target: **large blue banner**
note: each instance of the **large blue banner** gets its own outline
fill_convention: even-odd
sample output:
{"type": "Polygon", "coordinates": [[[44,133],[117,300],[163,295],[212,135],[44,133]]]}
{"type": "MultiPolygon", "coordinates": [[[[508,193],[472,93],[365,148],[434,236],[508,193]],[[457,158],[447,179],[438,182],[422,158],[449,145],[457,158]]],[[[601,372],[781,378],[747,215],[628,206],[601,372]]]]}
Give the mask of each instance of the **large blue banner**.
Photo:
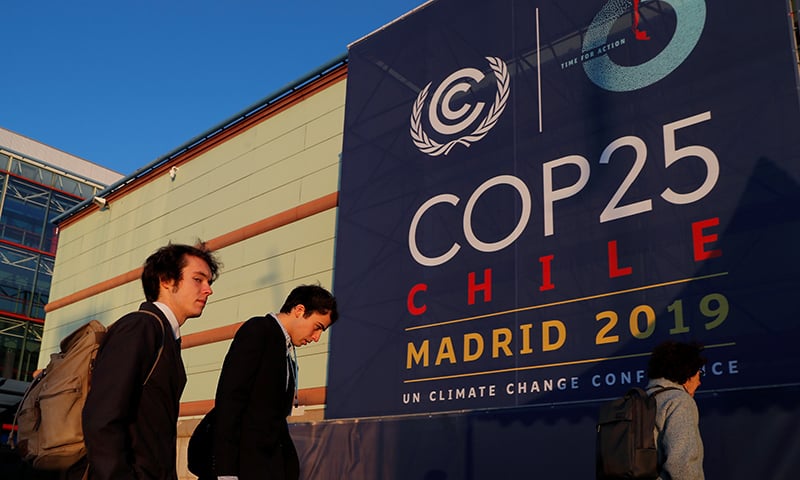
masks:
{"type": "Polygon", "coordinates": [[[332,419],[582,401],[616,396],[632,385],[645,384],[648,353],[663,339],[702,342],[709,360],[702,389],[719,391],[800,383],[799,323],[793,298],[800,290],[798,240],[800,236],[800,161],[797,65],[786,3],[780,0],[711,2],[704,0],[562,2],[557,0],[436,0],[350,47],[334,286],[343,314],[331,337],[327,414],[332,419]]]}

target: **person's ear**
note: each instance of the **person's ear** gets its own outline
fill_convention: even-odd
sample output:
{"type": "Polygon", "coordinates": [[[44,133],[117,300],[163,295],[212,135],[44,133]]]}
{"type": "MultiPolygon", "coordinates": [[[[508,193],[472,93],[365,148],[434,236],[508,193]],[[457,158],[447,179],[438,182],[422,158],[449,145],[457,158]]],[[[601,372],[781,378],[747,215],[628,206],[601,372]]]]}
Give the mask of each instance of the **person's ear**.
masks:
{"type": "Polygon", "coordinates": [[[169,280],[165,278],[161,278],[159,283],[162,290],[165,289],[168,291],[172,290],[176,284],[176,280],[169,280]]]}
{"type": "Polygon", "coordinates": [[[298,318],[303,317],[305,313],[305,309],[304,305],[300,304],[298,304],[293,308],[293,312],[295,313],[296,318],[298,318]]]}

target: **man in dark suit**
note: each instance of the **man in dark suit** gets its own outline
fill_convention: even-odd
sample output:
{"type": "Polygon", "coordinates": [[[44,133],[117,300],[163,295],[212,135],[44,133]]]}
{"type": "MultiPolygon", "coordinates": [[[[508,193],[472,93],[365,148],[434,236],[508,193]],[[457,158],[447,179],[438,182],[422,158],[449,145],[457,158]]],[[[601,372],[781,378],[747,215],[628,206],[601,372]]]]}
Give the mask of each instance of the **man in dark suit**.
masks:
{"type": "Polygon", "coordinates": [[[187,319],[200,316],[212,291],[211,285],[217,276],[219,266],[212,254],[202,246],[171,244],[160,249],[146,259],[141,279],[146,299],[138,311],[126,314],[110,327],[101,344],[82,418],[91,480],[132,479],[177,480],[176,449],[179,402],[186,380],[180,349],[180,328],[187,319]]]}
{"type": "Polygon", "coordinates": [[[290,435],[286,418],[290,413],[297,394],[297,364],[295,347],[318,341],[321,335],[338,317],[336,301],[332,294],[322,287],[315,285],[301,285],[291,291],[279,313],[250,318],[238,330],[223,363],[216,394],[213,425],[213,455],[216,475],[218,479],[259,480],[295,480],[299,478],[299,462],[297,453],[290,435]]]}

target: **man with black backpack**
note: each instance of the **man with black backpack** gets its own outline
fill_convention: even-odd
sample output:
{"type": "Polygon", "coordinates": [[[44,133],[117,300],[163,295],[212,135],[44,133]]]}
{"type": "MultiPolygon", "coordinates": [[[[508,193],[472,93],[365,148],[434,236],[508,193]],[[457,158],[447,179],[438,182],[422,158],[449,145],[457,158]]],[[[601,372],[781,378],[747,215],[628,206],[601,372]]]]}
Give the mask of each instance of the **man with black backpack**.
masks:
{"type": "Polygon", "coordinates": [[[648,367],[649,383],[645,389],[633,387],[623,396],[603,404],[599,411],[596,442],[596,480],[638,479],[643,480],[703,480],[703,446],[698,427],[698,411],[693,396],[700,383],[700,377],[705,359],[698,354],[702,349],[701,345],[667,341],[657,346],[652,352],[648,367]]]}
{"type": "Polygon", "coordinates": [[[211,286],[218,274],[218,264],[211,252],[202,247],[169,243],[147,258],[141,278],[146,300],[139,309],[120,318],[108,330],[101,343],[82,417],[90,480],[129,479],[177,480],[176,449],[179,400],[186,382],[186,377],[180,350],[180,328],[187,319],[200,316],[212,291],[211,286]]]}
{"type": "Polygon", "coordinates": [[[655,431],[658,462],[661,467],[660,480],[704,480],[703,463],[704,450],[699,428],[699,416],[697,406],[693,397],[701,382],[702,368],[706,361],[700,354],[702,346],[698,344],[667,341],[660,344],[652,351],[648,366],[648,376],[650,380],[646,388],[648,393],[663,389],[655,398],[656,404],[655,431]]]}

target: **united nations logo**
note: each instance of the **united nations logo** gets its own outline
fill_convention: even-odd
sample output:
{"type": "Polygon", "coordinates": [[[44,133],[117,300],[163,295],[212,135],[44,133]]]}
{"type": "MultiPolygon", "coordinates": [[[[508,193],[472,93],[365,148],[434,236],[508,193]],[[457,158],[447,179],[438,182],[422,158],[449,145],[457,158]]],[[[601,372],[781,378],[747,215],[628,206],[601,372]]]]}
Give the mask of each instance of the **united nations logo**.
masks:
{"type": "MultiPolygon", "coordinates": [[[[413,141],[420,151],[431,156],[447,155],[457,143],[466,147],[482,139],[497,122],[504,111],[509,93],[509,78],[507,65],[497,57],[486,57],[496,79],[497,90],[494,98],[494,102],[478,125],[470,132],[445,143],[440,143],[430,138],[423,128],[422,117],[426,101],[432,82],[427,84],[420,92],[413,106],[410,122],[410,134],[413,141]]],[[[453,97],[470,89],[470,84],[466,80],[471,80],[477,84],[485,79],[483,72],[474,68],[465,68],[455,72],[445,79],[434,92],[430,100],[428,111],[428,123],[439,135],[451,137],[462,134],[466,130],[484,113],[485,103],[479,101],[473,105],[464,104],[456,110],[452,109],[453,97]],[[441,119],[440,114],[445,118],[446,122],[441,119]]]]}

